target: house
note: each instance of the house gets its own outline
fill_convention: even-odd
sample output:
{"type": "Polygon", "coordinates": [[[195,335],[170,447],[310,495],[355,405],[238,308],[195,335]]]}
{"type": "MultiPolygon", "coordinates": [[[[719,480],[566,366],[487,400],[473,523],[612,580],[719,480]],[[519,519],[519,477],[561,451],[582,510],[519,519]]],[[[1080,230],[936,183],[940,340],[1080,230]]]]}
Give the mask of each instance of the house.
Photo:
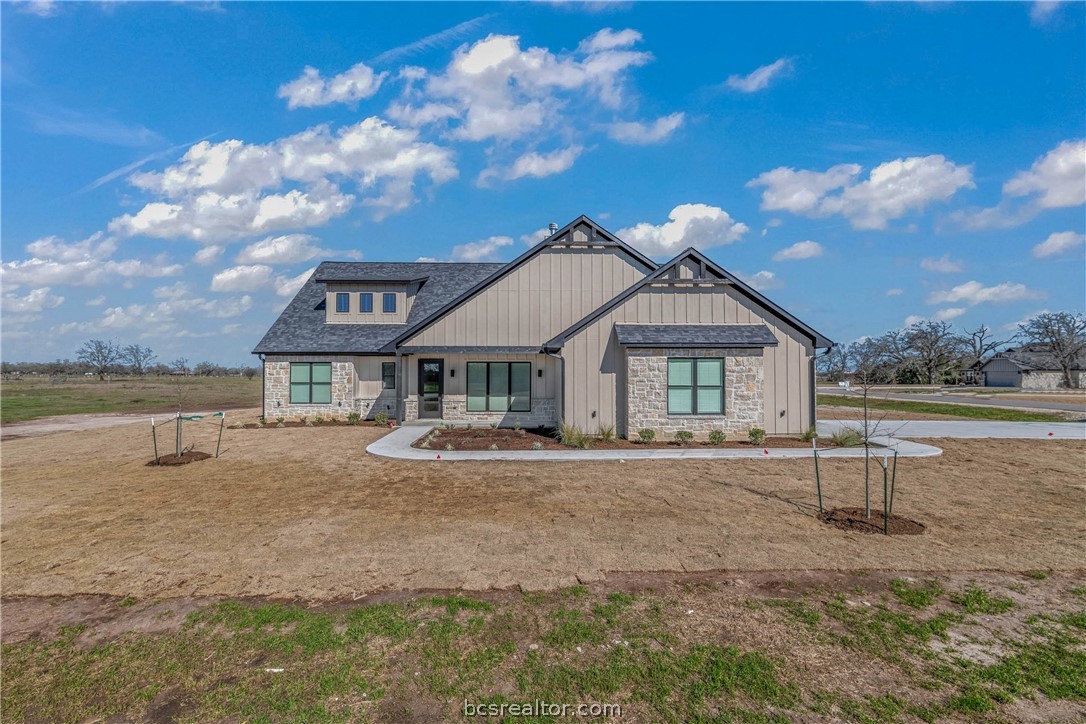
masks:
{"type": "Polygon", "coordinates": [[[816,350],[831,348],[832,342],[691,247],[664,264],[656,263],[583,215],[507,264],[322,262],[254,349],[264,362],[264,409],[266,417],[358,413],[370,419],[380,411],[401,422],[422,419],[551,427],[565,421],[591,433],[610,426],[624,437],[649,427],[662,434],[685,430],[703,434],[715,428],[740,435],[758,426],[773,434],[805,432],[815,421],[814,363],[816,350]]]}
{"type": "MultiPolygon", "coordinates": [[[[1015,348],[1010,348],[994,355],[980,367],[986,387],[1014,387],[1023,389],[1042,390],[1066,388],[1063,372],[1055,361],[1046,345],[1040,344],[1030,344],[1015,348]]],[[[1083,372],[1086,368],[1086,355],[1082,355],[1072,364],[1071,379],[1074,387],[1081,388],[1084,380],[1083,372]]]]}

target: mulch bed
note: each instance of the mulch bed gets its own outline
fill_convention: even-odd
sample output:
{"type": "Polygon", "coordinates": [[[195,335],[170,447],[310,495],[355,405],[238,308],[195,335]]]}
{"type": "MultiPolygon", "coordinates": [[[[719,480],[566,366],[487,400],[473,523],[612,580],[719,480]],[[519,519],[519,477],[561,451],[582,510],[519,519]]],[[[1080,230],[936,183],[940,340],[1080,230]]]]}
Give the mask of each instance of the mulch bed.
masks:
{"type": "MultiPolygon", "coordinates": [[[[477,428],[456,427],[449,429],[436,428],[439,434],[430,441],[429,449],[440,450],[451,444],[456,451],[490,450],[492,445],[496,445],[498,450],[531,450],[534,443],[541,444],[544,450],[570,450],[570,446],[563,445],[553,434],[553,430],[549,428],[524,428],[517,430],[506,428],[477,428]]],[[[763,445],[754,445],[745,440],[736,440],[714,445],[704,441],[697,441],[681,444],[676,441],[657,441],[649,443],[620,439],[610,441],[592,440],[588,449],[606,450],[731,448],[736,449],[753,449],[810,448],[812,444],[795,437],[769,437],[763,445]]],[[[820,439],[818,447],[823,450],[836,447],[831,441],[820,439]]],[[[425,436],[414,443],[414,447],[419,448],[427,440],[425,436]]]]}
{"type": "Polygon", "coordinates": [[[184,452],[179,457],[175,454],[171,454],[160,456],[157,462],[153,459],[146,464],[149,466],[171,466],[182,465],[210,458],[213,457],[207,453],[193,450],[184,452]]]}
{"type": "MultiPolygon", "coordinates": [[[[884,516],[881,510],[872,509],[870,518],[866,517],[865,508],[838,508],[827,511],[820,515],[820,519],[825,523],[844,530],[870,534],[884,534],[884,516]]],[[[925,531],[926,526],[916,521],[890,513],[888,524],[888,534],[893,535],[919,535],[925,531]]]]}
{"type": "MultiPolygon", "coordinates": [[[[315,427],[334,427],[351,426],[352,424],[343,420],[331,421],[325,420],[319,423],[311,420],[311,424],[304,423],[297,421],[285,421],[282,428],[315,427]]],[[[257,423],[246,423],[240,426],[232,425],[226,426],[230,429],[280,429],[277,422],[273,419],[268,421],[263,427],[257,423]]],[[[352,425],[355,426],[378,426],[374,421],[363,421],[352,425]]]]}

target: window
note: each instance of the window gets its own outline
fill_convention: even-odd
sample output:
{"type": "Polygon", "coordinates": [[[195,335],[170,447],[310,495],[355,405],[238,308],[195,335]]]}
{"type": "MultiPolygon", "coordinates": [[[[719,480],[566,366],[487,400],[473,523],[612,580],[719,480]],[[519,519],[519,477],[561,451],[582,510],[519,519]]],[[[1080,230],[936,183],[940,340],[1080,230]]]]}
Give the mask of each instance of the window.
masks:
{"type": "Polygon", "coordinates": [[[290,363],[290,404],[331,404],[331,363],[290,363]]]}
{"type": "Polygon", "coordinates": [[[531,364],[527,362],[468,362],[467,367],[467,411],[472,412],[507,412],[531,412],[531,364]]]}
{"type": "Polygon", "coordinates": [[[360,313],[373,313],[373,293],[360,293],[360,313]]]}
{"type": "Polygon", "coordinates": [[[396,362],[382,362],[382,371],[383,389],[395,389],[396,385],[396,362]]]}
{"type": "Polygon", "coordinates": [[[396,293],[383,293],[383,313],[396,313],[396,293]]]}
{"type": "Polygon", "coordinates": [[[349,293],[336,293],[336,313],[349,313],[349,293]]]}
{"type": "Polygon", "coordinates": [[[673,358],[668,360],[668,414],[689,414],[718,415],[723,414],[723,359],[715,358],[673,358]]]}

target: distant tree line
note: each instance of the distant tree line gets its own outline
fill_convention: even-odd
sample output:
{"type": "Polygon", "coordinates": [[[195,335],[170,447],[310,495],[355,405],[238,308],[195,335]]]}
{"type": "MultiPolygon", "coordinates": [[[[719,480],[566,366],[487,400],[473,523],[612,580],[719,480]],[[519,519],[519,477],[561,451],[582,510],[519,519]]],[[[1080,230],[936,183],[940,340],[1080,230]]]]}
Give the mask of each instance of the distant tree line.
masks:
{"type": "Polygon", "coordinates": [[[1045,312],[1019,324],[1017,332],[1002,339],[985,325],[972,330],[956,331],[949,322],[921,321],[904,328],[889,331],[878,337],[867,337],[847,345],[840,345],[818,359],[818,373],[825,381],[838,382],[849,378],[856,379],[862,384],[953,384],[959,382],[961,371],[1012,345],[1032,344],[1045,349],[1054,369],[1062,371],[1066,388],[1074,386],[1071,373],[1076,361],[1086,354],[1086,315],[1068,312],[1045,312]]]}
{"type": "Polygon", "coordinates": [[[231,376],[252,379],[260,375],[260,366],[239,366],[229,367],[206,361],[202,361],[190,366],[188,359],[182,357],[167,363],[159,362],[157,356],[150,347],[137,344],[121,345],[109,340],[92,339],[83,343],[76,352],[76,360],[58,359],[52,362],[0,362],[0,372],[9,377],[13,375],[74,376],[94,375],[103,380],[109,375],[152,376],[183,374],[210,377],[231,376]]]}

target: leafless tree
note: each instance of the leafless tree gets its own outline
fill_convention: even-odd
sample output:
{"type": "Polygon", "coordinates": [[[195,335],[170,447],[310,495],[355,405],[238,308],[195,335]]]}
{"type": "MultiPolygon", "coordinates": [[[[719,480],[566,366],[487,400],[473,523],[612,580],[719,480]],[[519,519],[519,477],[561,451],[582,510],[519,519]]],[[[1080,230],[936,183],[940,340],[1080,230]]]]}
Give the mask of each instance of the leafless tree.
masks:
{"type": "Polygon", "coordinates": [[[188,358],[180,357],[170,363],[170,366],[173,370],[181,372],[188,372],[188,358]]]}
{"type": "Polygon", "coordinates": [[[899,371],[911,369],[922,384],[937,384],[941,379],[944,372],[958,363],[962,355],[962,341],[948,322],[929,321],[916,322],[905,329],[887,332],[880,340],[888,358],[897,366],[899,371]]]}
{"type": "Polygon", "coordinates": [[[143,376],[157,358],[150,347],[144,347],[138,344],[133,344],[125,346],[121,351],[121,357],[123,361],[131,367],[133,372],[139,376],[143,376]]]}
{"type": "Polygon", "coordinates": [[[959,337],[963,356],[963,366],[970,366],[978,362],[991,353],[1008,344],[1012,339],[998,340],[987,325],[983,324],[975,330],[967,331],[959,337]]]}
{"type": "Polygon", "coordinates": [[[121,353],[119,347],[111,341],[95,340],[86,341],[77,352],[78,361],[88,365],[98,375],[100,380],[104,380],[107,373],[119,361],[121,353]]]}
{"type": "Polygon", "coordinates": [[[1024,323],[1019,324],[1020,336],[1026,341],[1047,347],[1048,353],[1063,374],[1063,383],[1067,388],[1076,387],[1070,373],[1077,360],[1086,353],[1086,316],[1067,312],[1046,312],[1035,316],[1024,323]]]}
{"type": "Polygon", "coordinates": [[[835,383],[843,380],[847,370],[846,347],[839,345],[832,348],[826,353],[816,358],[817,372],[825,378],[827,382],[835,383]]]}
{"type": "Polygon", "coordinates": [[[869,396],[873,387],[891,382],[892,370],[886,363],[889,353],[884,338],[869,338],[850,344],[845,354],[855,385],[859,389],[863,399],[863,424],[862,437],[865,454],[865,516],[870,519],[870,452],[871,440],[879,431],[880,425],[886,414],[872,425],[869,406],[869,396]]]}
{"type": "Polygon", "coordinates": [[[248,380],[252,380],[256,375],[258,371],[257,368],[249,367],[243,370],[244,377],[248,380]]]}

